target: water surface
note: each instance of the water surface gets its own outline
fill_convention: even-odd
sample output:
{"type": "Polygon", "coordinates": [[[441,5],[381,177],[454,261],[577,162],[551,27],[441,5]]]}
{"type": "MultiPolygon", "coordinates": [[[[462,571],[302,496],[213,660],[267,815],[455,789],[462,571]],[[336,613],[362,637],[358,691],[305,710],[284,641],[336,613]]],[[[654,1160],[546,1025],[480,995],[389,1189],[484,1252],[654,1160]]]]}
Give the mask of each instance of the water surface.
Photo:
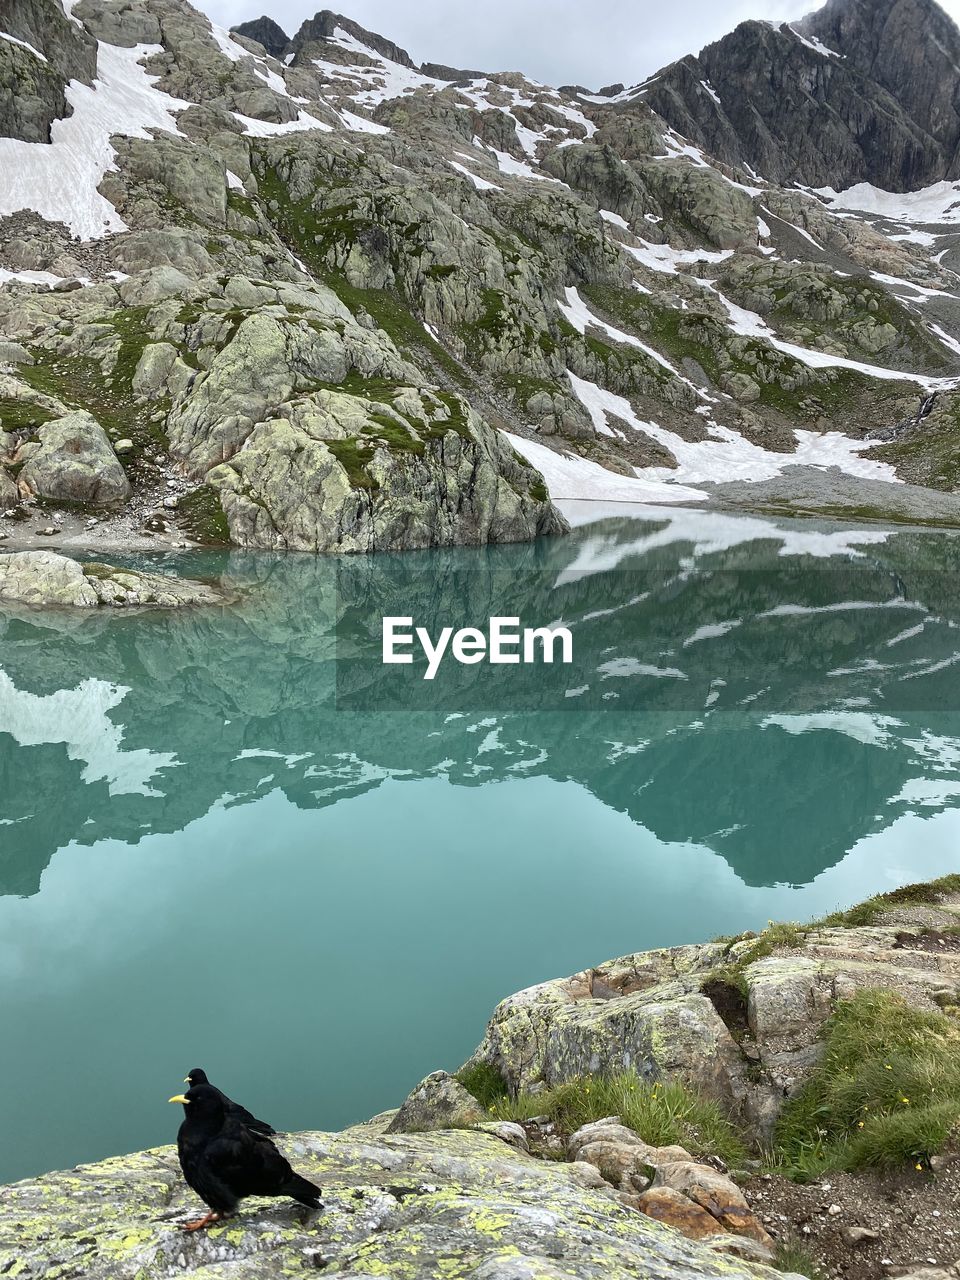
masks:
{"type": "Polygon", "coordinates": [[[819,914],[887,887],[956,870],[960,817],[959,541],[949,534],[662,512],[629,517],[600,513],[568,538],[519,547],[341,560],[198,552],[158,563],[193,575],[222,574],[237,594],[229,607],[179,614],[6,613],[0,625],[0,1181],[171,1140],[179,1118],[164,1102],[195,1064],[280,1128],[338,1127],[394,1104],[429,1069],[456,1066],[475,1046],[491,1008],[506,993],[616,955],[819,914]],[[445,668],[435,684],[378,663],[380,616],[405,612],[430,625],[476,623],[493,611],[572,627],[577,642],[574,668],[445,668]]]}

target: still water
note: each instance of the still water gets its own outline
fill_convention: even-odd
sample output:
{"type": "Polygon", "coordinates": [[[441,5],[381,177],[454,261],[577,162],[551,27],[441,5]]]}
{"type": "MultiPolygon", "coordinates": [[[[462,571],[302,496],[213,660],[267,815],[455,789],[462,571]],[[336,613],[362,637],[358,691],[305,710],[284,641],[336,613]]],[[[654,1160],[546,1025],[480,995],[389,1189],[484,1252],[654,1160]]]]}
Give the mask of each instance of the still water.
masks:
{"type": "Polygon", "coordinates": [[[395,1104],[426,1071],[458,1065],[471,1051],[496,1000],[517,989],[624,953],[759,927],[772,918],[807,918],[898,884],[957,870],[960,829],[960,539],[941,532],[894,531],[688,512],[596,513],[569,537],[520,547],[342,560],[199,552],[151,563],[196,576],[223,575],[232,603],[204,612],[82,616],[21,611],[0,614],[0,1181],[171,1140],[179,1119],[164,1102],[194,1065],[279,1128],[336,1128],[395,1104]],[[431,627],[483,623],[492,612],[569,626],[576,639],[573,667],[447,668],[429,685],[420,668],[381,667],[380,617],[404,613],[431,627]]]}

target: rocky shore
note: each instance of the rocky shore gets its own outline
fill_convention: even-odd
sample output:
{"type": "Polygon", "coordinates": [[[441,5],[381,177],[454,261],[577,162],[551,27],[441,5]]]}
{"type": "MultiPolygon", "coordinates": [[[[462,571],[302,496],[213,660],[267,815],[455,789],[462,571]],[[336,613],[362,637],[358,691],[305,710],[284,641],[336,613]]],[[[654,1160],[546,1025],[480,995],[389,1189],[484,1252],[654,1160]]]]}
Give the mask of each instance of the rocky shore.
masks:
{"type": "Polygon", "coordinates": [[[101,607],[125,608],[148,607],[175,608],[223,603],[227,597],[225,592],[215,586],[167,574],[162,574],[92,562],[83,563],[52,552],[39,550],[0,554],[0,603],[41,607],[91,609],[101,607]]]}
{"type": "MultiPolygon", "coordinates": [[[[761,934],[628,956],[511,996],[495,1010],[475,1056],[454,1076],[437,1071],[418,1084],[400,1108],[338,1133],[299,1133],[278,1140],[299,1169],[323,1186],[324,1209],[312,1218],[292,1204],[248,1201],[237,1218],[192,1236],[178,1227],[198,1206],[181,1178],[174,1149],[166,1147],[0,1187],[0,1274],[21,1279],[147,1280],[184,1273],[202,1279],[287,1276],[316,1271],[337,1280],[438,1277],[448,1280],[622,1280],[803,1275],[947,1277],[960,1256],[960,1238],[950,1225],[959,1194],[953,1133],[960,1113],[909,1162],[856,1161],[857,1143],[889,1114],[870,1115],[804,1171],[790,1144],[812,1090],[829,1090],[844,1027],[856,1016],[853,1076],[880,1046],[879,1069],[907,1074],[919,1061],[931,1079],[955,1056],[960,987],[960,876],[906,888],[812,925],[773,925],[761,934]],[[893,1009],[898,1025],[876,1040],[876,1014],[893,1009]],[[620,1114],[604,1110],[619,1088],[620,1114]]],[[[901,1104],[928,1105],[917,1091],[901,1104]]],[[[945,1087],[935,1105],[952,1105],[945,1087]]]]}

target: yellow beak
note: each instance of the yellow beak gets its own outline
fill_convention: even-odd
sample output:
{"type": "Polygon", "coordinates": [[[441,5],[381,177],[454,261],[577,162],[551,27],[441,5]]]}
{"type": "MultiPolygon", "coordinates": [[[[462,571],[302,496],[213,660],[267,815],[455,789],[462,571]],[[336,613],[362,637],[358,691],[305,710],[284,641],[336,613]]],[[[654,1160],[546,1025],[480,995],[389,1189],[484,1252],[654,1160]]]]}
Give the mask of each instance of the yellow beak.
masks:
{"type": "Polygon", "coordinates": [[[189,1076],[184,1078],[183,1083],[191,1083],[191,1079],[189,1076]]]}
{"type": "Polygon", "coordinates": [[[186,1105],[189,1104],[189,1100],[182,1094],[171,1097],[168,1101],[170,1103],[178,1103],[186,1105]]]}

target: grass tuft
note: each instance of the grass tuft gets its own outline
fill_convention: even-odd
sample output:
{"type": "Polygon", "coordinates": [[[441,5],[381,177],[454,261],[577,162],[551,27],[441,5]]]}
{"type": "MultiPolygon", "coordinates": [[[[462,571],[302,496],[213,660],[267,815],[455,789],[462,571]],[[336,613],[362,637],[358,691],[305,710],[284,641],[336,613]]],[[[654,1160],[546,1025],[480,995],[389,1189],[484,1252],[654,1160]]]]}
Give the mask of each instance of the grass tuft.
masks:
{"type": "Polygon", "coordinates": [[[547,1115],[562,1134],[569,1135],[583,1125],[611,1115],[619,1115],[623,1124],[652,1146],[681,1145],[694,1154],[719,1156],[726,1164],[737,1167],[747,1155],[742,1141],[718,1104],[702,1097],[677,1080],[647,1084],[633,1070],[605,1076],[587,1076],[563,1083],[537,1094],[521,1094],[515,1098],[503,1097],[488,1106],[496,1118],[520,1122],[547,1115]]]}
{"type": "Polygon", "coordinates": [[[809,1181],[828,1171],[899,1168],[912,1163],[920,1172],[929,1168],[929,1158],[943,1148],[960,1122],[960,1028],[946,1015],[914,1009],[901,996],[885,991],[865,990],[839,1005],[825,1028],[825,1054],[807,1085],[786,1105],[777,1129],[775,1162],[800,1181],[809,1181]]]}
{"type": "Polygon", "coordinates": [[[498,1103],[507,1098],[509,1092],[507,1084],[500,1072],[491,1064],[484,1062],[474,1062],[462,1068],[455,1076],[459,1083],[485,1108],[495,1107],[498,1103]]]}
{"type": "Polygon", "coordinates": [[[782,1240],[778,1243],[772,1264],[775,1269],[781,1272],[804,1276],[811,1280],[826,1280],[825,1274],[816,1261],[811,1251],[801,1240],[791,1236],[782,1240]]]}

